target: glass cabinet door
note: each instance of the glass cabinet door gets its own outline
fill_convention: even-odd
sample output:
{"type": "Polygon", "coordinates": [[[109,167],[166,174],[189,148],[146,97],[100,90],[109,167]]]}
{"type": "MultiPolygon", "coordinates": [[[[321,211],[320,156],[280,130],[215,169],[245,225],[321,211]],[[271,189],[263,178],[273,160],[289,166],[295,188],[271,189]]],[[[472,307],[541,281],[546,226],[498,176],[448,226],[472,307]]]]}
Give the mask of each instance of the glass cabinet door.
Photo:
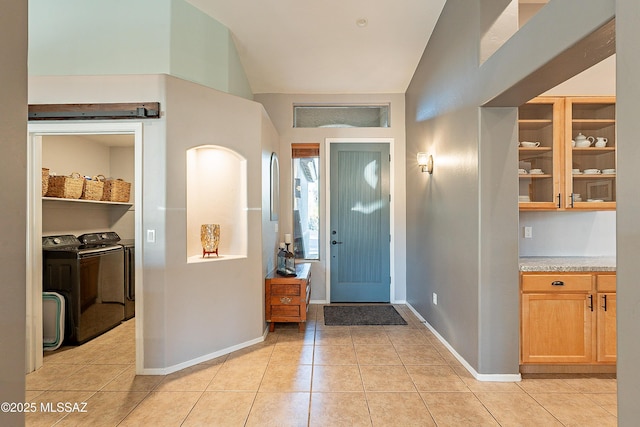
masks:
{"type": "Polygon", "coordinates": [[[615,209],[616,193],[616,145],[615,122],[615,97],[577,97],[575,98],[566,98],[565,109],[565,115],[567,123],[565,136],[566,146],[565,162],[567,189],[566,207],[577,209],[615,209]]]}
{"type": "Polygon", "coordinates": [[[556,209],[561,207],[560,186],[561,174],[560,145],[562,133],[562,119],[563,98],[539,97],[519,107],[518,125],[519,129],[519,203],[520,209],[556,209]]]}

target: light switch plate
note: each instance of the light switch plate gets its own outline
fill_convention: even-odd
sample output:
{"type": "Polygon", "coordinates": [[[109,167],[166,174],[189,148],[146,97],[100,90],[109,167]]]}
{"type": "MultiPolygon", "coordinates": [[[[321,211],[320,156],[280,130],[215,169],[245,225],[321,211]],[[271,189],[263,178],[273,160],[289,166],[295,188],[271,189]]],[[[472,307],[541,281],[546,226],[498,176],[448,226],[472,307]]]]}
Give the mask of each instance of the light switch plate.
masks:
{"type": "Polygon", "coordinates": [[[154,243],[156,238],[156,235],[155,230],[150,229],[148,230],[147,231],[147,242],[152,243],[154,243]]]}

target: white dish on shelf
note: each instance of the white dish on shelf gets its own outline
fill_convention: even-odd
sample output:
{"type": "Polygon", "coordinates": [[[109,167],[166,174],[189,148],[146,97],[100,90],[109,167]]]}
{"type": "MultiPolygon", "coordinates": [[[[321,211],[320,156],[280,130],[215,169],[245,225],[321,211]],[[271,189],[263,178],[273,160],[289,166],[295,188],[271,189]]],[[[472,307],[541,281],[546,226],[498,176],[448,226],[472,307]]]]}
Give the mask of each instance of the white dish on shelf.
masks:
{"type": "Polygon", "coordinates": [[[604,202],[604,200],[602,199],[587,199],[587,202],[604,202]]]}
{"type": "Polygon", "coordinates": [[[531,148],[538,147],[540,146],[540,142],[536,141],[535,142],[527,141],[523,141],[519,143],[522,147],[531,148]]]}
{"type": "Polygon", "coordinates": [[[534,175],[541,175],[545,173],[542,171],[536,171],[532,170],[528,173],[534,175]]]}
{"type": "Polygon", "coordinates": [[[571,173],[574,175],[580,175],[584,173],[581,171],[575,171],[571,173]]]}
{"type": "Polygon", "coordinates": [[[598,169],[585,169],[584,172],[584,174],[599,174],[602,172],[598,169]]]}
{"type": "Polygon", "coordinates": [[[603,169],[602,172],[604,174],[614,174],[616,173],[616,169],[603,169]]]}

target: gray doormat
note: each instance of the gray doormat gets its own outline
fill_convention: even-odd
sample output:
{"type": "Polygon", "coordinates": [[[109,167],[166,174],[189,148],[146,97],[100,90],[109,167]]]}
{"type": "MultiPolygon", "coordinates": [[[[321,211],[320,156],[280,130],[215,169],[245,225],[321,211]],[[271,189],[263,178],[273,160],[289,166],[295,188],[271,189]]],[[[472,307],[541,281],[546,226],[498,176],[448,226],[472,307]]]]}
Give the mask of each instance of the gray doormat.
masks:
{"type": "Polygon", "coordinates": [[[330,326],[373,325],[407,325],[407,323],[392,305],[325,305],[324,312],[325,325],[330,326]]]}

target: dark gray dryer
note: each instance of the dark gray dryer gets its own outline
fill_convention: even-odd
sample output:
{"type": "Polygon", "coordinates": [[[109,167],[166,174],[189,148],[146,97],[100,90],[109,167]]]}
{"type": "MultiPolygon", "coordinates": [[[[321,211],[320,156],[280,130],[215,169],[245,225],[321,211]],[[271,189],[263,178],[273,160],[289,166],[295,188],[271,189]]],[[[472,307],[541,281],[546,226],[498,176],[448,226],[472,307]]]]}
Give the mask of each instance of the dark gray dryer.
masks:
{"type": "Polygon", "coordinates": [[[66,313],[65,320],[65,344],[80,344],[97,336],[118,325],[124,318],[125,297],[124,292],[124,248],[118,243],[120,239],[116,232],[101,232],[81,235],[77,238],[71,235],[49,236],[43,237],[43,291],[54,291],[65,296],[66,313]]]}

